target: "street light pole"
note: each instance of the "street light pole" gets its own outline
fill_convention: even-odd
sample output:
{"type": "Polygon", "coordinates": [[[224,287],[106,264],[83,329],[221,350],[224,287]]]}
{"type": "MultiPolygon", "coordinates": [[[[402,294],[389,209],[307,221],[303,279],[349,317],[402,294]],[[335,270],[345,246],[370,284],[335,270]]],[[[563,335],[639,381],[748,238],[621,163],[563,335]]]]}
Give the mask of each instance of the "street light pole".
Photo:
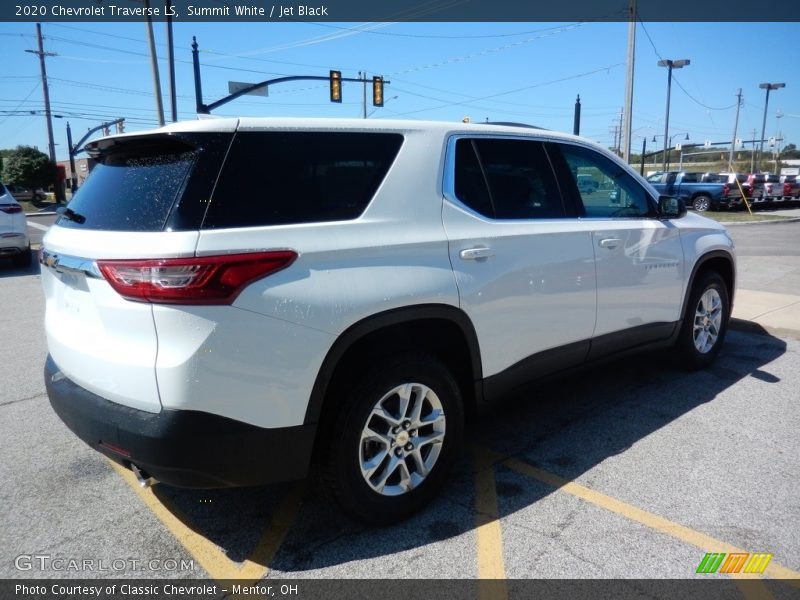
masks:
{"type": "Polygon", "coordinates": [[[667,145],[669,138],[669,123],[670,101],[671,90],[672,70],[681,68],[690,64],[690,60],[686,59],[681,59],[679,60],[659,60],[657,64],[659,66],[668,68],[668,78],[665,123],[664,142],[664,153],[662,165],[662,170],[666,172],[667,162],[667,145]]]}
{"type": "Polygon", "coordinates": [[[759,83],[759,88],[766,90],[766,95],[763,118],[761,136],[758,158],[758,164],[760,164],[762,157],[767,114],[767,110],[770,92],[772,90],[776,90],[785,87],[785,83],[759,83]]]}

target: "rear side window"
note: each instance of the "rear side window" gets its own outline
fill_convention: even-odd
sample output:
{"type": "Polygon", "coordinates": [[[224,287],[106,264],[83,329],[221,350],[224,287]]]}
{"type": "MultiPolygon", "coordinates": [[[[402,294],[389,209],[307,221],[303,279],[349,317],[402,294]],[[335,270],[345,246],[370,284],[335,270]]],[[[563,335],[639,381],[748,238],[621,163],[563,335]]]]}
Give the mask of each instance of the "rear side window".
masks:
{"type": "Polygon", "coordinates": [[[203,223],[204,228],[248,227],[346,220],[355,219],[363,213],[383,180],[399,151],[403,138],[400,134],[340,132],[245,132],[236,134],[203,223]]]}
{"type": "Polygon", "coordinates": [[[200,209],[205,210],[211,185],[219,169],[220,157],[230,141],[230,135],[208,134],[149,136],[103,140],[87,147],[98,163],[69,204],[70,210],[81,217],[77,219],[60,218],[57,223],[60,227],[114,231],[161,231],[165,229],[196,229],[199,224],[200,209]],[[192,212],[196,213],[192,220],[183,217],[192,212]]]}
{"type": "Polygon", "coordinates": [[[455,176],[455,194],[463,203],[482,215],[497,219],[537,219],[562,218],[566,215],[560,191],[543,143],[530,140],[475,138],[459,140],[456,145],[455,176]]]}
{"type": "Polygon", "coordinates": [[[137,148],[135,152],[115,152],[106,156],[96,167],[69,205],[73,212],[85,217],[86,221],[82,224],[63,218],[59,219],[59,226],[122,231],[157,231],[162,229],[173,203],[180,193],[197,153],[184,147],[154,147],[149,149],[137,148]]]}

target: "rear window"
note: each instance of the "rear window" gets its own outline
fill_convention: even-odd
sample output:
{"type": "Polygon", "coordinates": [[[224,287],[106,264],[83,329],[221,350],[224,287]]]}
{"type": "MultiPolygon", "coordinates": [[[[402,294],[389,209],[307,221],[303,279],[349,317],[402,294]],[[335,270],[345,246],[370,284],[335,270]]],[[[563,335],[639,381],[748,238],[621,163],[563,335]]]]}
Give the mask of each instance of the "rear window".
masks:
{"type": "Polygon", "coordinates": [[[203,223],[206,229],[263,226],[346,220],[355,219],[363,213],[389,170],[399,151],[403,138],[400,134],[360,132],[245,132],[236,134],[203,223]]]}
{"type": "MultiPolygon", "coordinates": [[[[181,202],[196,206],[205,199],[206,204],[211,185],[209,173],[217,174],[220,165],[219,152],[208,150],[209,145],[227,147],[229,141],[216,139],[221,136],[205,134],[188,136],[144,136],[140,138],[121,138],[114,140],[104,140],[89,146],[89,150],[98,163],[69,204],[69,209],[84,219],[69,219],[62,216],[58,221],[59,226],[71,228],[118,231],[161,231],[165,229],[197,229],[199,222],[199,215],[175,228],[170,221],[178,221],[172,216],[181,202]]],[[[204,205],[193,210],[198,213],[204,205]]],[[[183,206],[183,214],[190,207],[183,206]]]]}

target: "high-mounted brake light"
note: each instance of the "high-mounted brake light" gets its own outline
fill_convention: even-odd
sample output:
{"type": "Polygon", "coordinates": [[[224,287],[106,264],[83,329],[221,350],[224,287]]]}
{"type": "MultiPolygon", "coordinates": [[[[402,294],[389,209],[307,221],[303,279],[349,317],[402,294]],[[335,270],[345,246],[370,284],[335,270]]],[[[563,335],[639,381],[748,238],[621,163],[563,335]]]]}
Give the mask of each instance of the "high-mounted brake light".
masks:
{"type": "Polygon", "coordinates": [[[291,249],[265,252],[201,257],[133,260],[98,260],[97,265],[107,281],[120,295],[129,300],[143,302],[195,305],[216,305],[231,304],[243,289],[252,282],[288,267],[298,256],[291,249]]]}

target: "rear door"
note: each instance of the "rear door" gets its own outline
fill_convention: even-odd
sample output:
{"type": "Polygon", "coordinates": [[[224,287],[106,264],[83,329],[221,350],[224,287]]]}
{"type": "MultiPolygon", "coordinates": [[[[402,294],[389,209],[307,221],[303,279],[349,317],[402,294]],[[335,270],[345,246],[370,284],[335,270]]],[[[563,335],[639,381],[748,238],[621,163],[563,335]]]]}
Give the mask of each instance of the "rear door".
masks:
{"type": "Polygon", "coordinates": [[[482,137],[455,137],[449,142],[443,220],[449,243],[449,253],[459,292],[460,303],[474,325],[480,345],[485,378],[515,367],[526,368],[548,365],[548,361],[538,360],[535,365],[525,365],[525,359],[538,353],[559,348],[558,364],[577,363],[585,358],[595,319],[595,279],[591,233],[587,231],[576,231],[574,214],[565,206],[543,142],[530,139],[482,137]]]}
{"type": "Polygon", "coordinates": [[[193,256],[198,238],[197,221],[189,215],[204,207],[194,205],[209,197],[213,176],[219,169],[220,141],[210,135],[193,139],[181,139],[177,136],[144,136],[105,141],[105,147],[96,147],[98,164],[69,205],[69,209],[46,234],[41,255],[43,284],[46,302],[45,325],[49,352],[63,374],[81,386],[107,399],[142,410],[158,412],[161,407],[155,374],[158,342],[150,303],[126,300],[115,291],[100,273],[97,260],[159,258],[193,256]]]}

